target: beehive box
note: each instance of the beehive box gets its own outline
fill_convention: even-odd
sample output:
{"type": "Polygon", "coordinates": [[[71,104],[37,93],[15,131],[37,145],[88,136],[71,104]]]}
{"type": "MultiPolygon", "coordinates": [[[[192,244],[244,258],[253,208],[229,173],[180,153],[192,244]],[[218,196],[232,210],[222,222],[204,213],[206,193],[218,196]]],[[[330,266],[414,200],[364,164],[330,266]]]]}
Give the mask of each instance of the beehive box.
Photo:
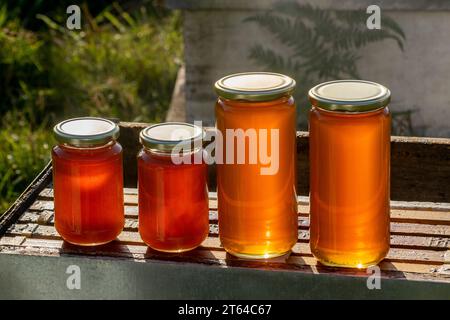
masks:
{"type": "Polygon", "coordinates": [[[136,154],[139,148],[138,133],[146,124],[132,123],[121,123],[120,143],[124,146],[125,194],[125,206],[126,222],[124,230],[118,239],[109,244],[97,247],[77,247],[64,242],[54,228],[52,169],[50,164],[42,171],[8,211],[0,219],[0,298],[77,298],[231,299],[384,298],[433,298],[450,299],[450,139],[392,137],[391,194],[391,248],[387,258],[379,265],[381,274],[380,289],[366,284],[373,282],[365,270],[333,268],[320,265],[309,251],[308,154],[308,134],[300,131],[297,138],[299,195],[298,204],[298,241],[290,255],[266,261],[247,261],[230,256],[221,247],[218,233],[214,167],[210,167],[210,234],[199,249],[181,254],[166,254],[150,250],[140,239],[137,228],[136,154]],[[74,270],[79,271],[80,288],[70,284],[74,270]]]}

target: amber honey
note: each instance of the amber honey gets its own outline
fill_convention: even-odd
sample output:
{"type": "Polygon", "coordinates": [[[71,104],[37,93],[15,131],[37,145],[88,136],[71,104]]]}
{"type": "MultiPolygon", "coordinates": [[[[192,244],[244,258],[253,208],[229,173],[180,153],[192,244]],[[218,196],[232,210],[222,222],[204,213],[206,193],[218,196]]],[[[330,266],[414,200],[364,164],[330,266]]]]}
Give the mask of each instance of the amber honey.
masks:
{"type": "Polygon", "coordinates": [[[61,143],[53,148],[52,153],[55,217],[55,228],[65,241],[79,245],[97,245],[106,243],[115,239],[122,230],[124,223],[122,158],[122,147],[115,140],[119,128],[113,123],[103,119],[93,118],[79,118],[63,122],[55,128],[56,137],[61,143]]]}
{"type": "Polygon", "coordinates": [[[219,231],[221,243],[227,252],[236,256],[246,258],[268,258],[282,255],[288,253],[297,240],[296,163],[296,150],[295,146],[296,132],[296,108],[294,100],[290,94],[295,82],[291,79],[277,74],[251,73],[236,76],[228,82],[222,81],[223,86],[228,86],[229,91],[217,89],[219,96],[216,106],[216,127],[223,137],[223,151],[224,163],[217,163],[217,176],[219,231]],[[227,134],[230,130],[235,133],[238,129],[248,134],[245,138],[245,163],[237,162],[237,140],[233,144],[234,157],[227,157],[227,148],[235,137],[227,134]],[[261,143],[267,141],[267,152],[277,164],[271,163],[272,169],[270,174],[263,174],[263,169],[270,166],[261,157],[261,143]],[[272,88],[278,84],[285,85],[284,89],[274,93],[272,88]],[[257,150],[250,148],[252,138],[257,150]]]}
{"type": "Polygon", "coordinates": [[[141,132],[141,140],[143,147],[138,156],[139,222],[139,231],[142,239],[147,245],[156,250],[166,252],[181,252],[190,250],[199,246],[207,236],[209,231],[209,215],[207,181],[207,167],[203,160],[203,148],[194,149],[188,148],[187,152],[182,157],[184,161],[180,163],[174,163],[172,156],[173,149],[178,143],[196,138],[195,131],[201,135],[202,130],[198,127],[183,123],[164,123],[149,127],[141,132]],[[174,141],[171,136],[177,129],[179,133],[174,141]],[[196,158],[201,160],[196,164],[196,158]],[[177,140],[182,136],[183,140],[177,140]]]}
{"type": "Polygon", "coordinates": [[[390,147],[390,115],[387,106],[390,94],[388,90],[377,84],[356,81],[356,89],[351,81],[343,82],[336,81],[329,84],[324,84],[312,94],[313,107],[310,112],[310,201],[311,205],[310,236],[311,251],[320,262],[327,265],[351,267],[365,267],[376,264],[385,257],[389,249],[390,234],[389,229],[389,197],[390,147]]]}

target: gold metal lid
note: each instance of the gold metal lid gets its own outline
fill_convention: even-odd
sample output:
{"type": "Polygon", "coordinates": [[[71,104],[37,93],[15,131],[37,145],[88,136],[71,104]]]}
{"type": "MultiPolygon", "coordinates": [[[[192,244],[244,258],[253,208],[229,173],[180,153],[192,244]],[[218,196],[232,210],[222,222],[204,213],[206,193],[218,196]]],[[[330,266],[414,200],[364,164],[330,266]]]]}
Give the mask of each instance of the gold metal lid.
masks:
{"type": "Polygon", "coordinates": [[[77,147],[93,147],[103,145],[113,140],[116,140],[119,136],[119,128],[117,124],[109,120],[101,118],[91,117],[83,117],[79,118],[75,118],[66,120],[59,123],[54,127],[54,135],[57,141],[60,143],[66,144],[77,147]]]}
{"type": "Polygon", "coordinates": [[[391,95],[389,89],[375,82],[359,80],[337,80],[335,81],[326,82],[313,87],[309,92],[309,99],[312,105],[325,110],[340,112],[367,112],[382,108],[389,104],[391,95]]]}
{"type": "MultiPolygon", "coordinates": [[[[148,149],[166,153],[171,152],[175,146],[179,146],[189,150],[195,146],[195,142],[203,140],[204,134],[203,129],[195,125],[181,122],[167,122],[165,123],[156,124],[143,129],[140,133],[140,141],[143,146],[148,149]]],[[[201,148],[201,141],[200,146],[201,148]]]]}
{"type": "Polygon", "coordinates": [[[287,76],[278,73],[260,72],[247,72],[243,73],[233,74],[222,78],[215,83],[215,90],[218,95],[226,99],[235,100],[260,101],[267,101],[274,100],[288,94],[292,93],[296,84],[295,80],[287,76]]]}

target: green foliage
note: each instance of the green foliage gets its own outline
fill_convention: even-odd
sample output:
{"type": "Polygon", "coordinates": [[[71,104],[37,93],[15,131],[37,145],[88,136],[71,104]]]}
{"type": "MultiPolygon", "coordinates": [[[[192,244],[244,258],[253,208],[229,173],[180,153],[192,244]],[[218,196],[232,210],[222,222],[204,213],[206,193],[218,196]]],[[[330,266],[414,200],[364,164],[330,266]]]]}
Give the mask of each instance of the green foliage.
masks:
{"type": "Polygon", "coordinates": [[[22,28],[17,19],[7,20],[6,7],[1,7],[0,12],[0,95],[0,116],[8,110],[12,108],[23,109],[31,109],[37,107],[36,112],[43,109],[42,103],[46,96],[50,94],[47,84],[47,73],[44,69],[42,63],[42,55],[43,41],[38,38],[35,34],[22,28]]]}
{"type": "MultiPolygon", "coordinates": [[[[361,56],[357,53],[368,44],[389,39],[394,40],[402,51],[405,36],[399,25],[385,14],[383,17],[381,30],[368,30],[366,24],[367,14],[362,10],[342,11],[323,10],[309,5],[301,5],[294,2],[282,2],[277,4],[274,11],[257,14],[249,17],[244,21],[256,23],[273,34],[280,44],[280,49],[276,51],[257,44],[251,48],[249,56],[259,65],[269,71],[280,72],[291,76],[298,82],[296,94],[296,98],[299,106],[307,106],[307,90],[318,83],[329,80],[351,78],[360,78],[357,68],[357,63],[361,56]]],[[[308,108],[299,108],[304,114],[299,119],[300,126],[304,129],[306,128],[306,119],[304,113],[308,108]]]]}
{"type": "Polygon", "coordinates": [[[171,95],[176,74],[181,61],[181,35],[178,29],[179,16],[175,14],[165,19],[163,23],[149,18],[145,11],[141,11],[138,17],[133,17],[116,5],[106,9],[94,18],[89,19],[82,32],[70,31],[45,16],[39,15],[38,18],[44,21],[50,29],[49,39],[53,44],[50,50],[50,62],[52,69],[49,80],[52,88],[59,87],[52,98],[59,103],[53,105],[55,112],[60,112],[66,117],[76,114],[114,117],[130,121],[162,121],[165,114],[171,95]]]}
{"type": "MultiPolygon", "coordinates": [[[[93,1],[85,0],[16,0],[3,0],[0,2],[4,4],[8,7],[9,15],[20,19],[22,26],[27,29],[35,31],[40,30],[45,30],[46,28],[44,23],[36,18],[36,15],[44,13],[49,16],[61,18],[66,17],[66,8],[71,5],[76,5],[83,6],[89,4],[89,11],[95,16],[105,8],[111,5],[111,1],[107,0],[97,0],[93,1]]],[[[164,14],[166,10],[162,10],[153,6],[153,0],[141,0],[140,3],[146,6],[158,15],[164,14]]],[[[133,0],[121,1],[124,5],[133,5],[133,0]]]]}
{"type": "Polygon", "coordinates": [[[26,187],[37,173],[41,171],[50,158],[50,148],[53,143],[52,137],[50,133],[46,128],[46,123],[37,124],[30,120],[27,114],[16,110],[7,113],[1,121],[0,138],[1,143],[0,152],[0,215],[10,205],[11,201],[17,197],[26,187]]]}
{"type": "Polygon", "coordinates": [[[82,31],[70,31],[65,28],[65,2],[34,1],[33,17],[26,10],[29,4],[26,0],[8,1],[9,6],[0,6],[0,215],[32,180],[50,158],[50,148],[54,143],[51,133],[52,126],[59,120],[70,117],[90,115],[119,118],[126,121],[161,121],[169,105],[177,70],[181,63],[182,51],[182,41],[180,29],[180,14],[157,10],[148,0],[138,4],[131,2],[112,3],[108,1],[82,2],[82,31]]]}

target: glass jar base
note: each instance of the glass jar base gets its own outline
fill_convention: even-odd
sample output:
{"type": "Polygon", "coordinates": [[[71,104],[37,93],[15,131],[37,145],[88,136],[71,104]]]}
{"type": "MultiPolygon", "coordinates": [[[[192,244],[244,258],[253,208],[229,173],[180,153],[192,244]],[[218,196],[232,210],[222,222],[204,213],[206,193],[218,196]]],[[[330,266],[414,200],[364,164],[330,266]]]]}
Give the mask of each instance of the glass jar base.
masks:
{"type": "Polygon", "coordinates": [[[173,249],[174,250],[168,249],[163,249],[157,248],[150,246],[147,243],[147,246],[153,250],[160,252],[167,253],[181,253],[191,251],[195,249],[201,245],[192,246],[194,247],[185,248],[173,249]]]}
{"type": "Polygon", "coordinates": [[[312,253],[319,263],[325,266],[333,267],[348,268],[366,269],[366,268],[377,265],[386,257],[387,251],[380,254],[369,254],[365,257],[371,257],[368,259],[366,259],[359,257],[346,258],[342,255],[336,256],[336,254],[332,255],[331,256],[336,258],[334,259],[330,258],[330,255],[326,255],[322,254],[313,249],[312,248],[312,253]]]}
{"type": "Polygon", "coordinates": [[[383,259],[378,260],[373,262],[366,263],[350,264],[344,264],[336,263],[328,261],[321,260],[316,258],[320,264],[329,267],[349,268],[366,269],[370,267],[378,265],[383,259]]]}
{"type": "Polygon", "coordinates": [[[88,247],[99,246],[107,244],[115,240],[115,238],[111,240],[98,242],[92,242],[82,243],[71,241],[68,240],[63,237],[64,241],[70,244],[78,246],[88,247]]]}
{"type": "Polygon", "coordinates": [[[255,254],[239,253],[225,248],[226,252],[236,257],[241,259],[252,260],[262,260],[271,259],[283,256],[288,254],[292,251],[290,250],[282,252],[269,253],[261,254],[255,254]]]}
{"type": "Polygon", "coordinates": [[[104,245],[113,241],[119,236],[123,229],[123,224],[113,232],[109,231],[86,232],[83,234],[78,234],[74,235],[73,233],[67,231],[59,225],[55,224],[55,227],[58,233],[64,241],[73,245],[79,246],[90,247],[104,245]]]}

